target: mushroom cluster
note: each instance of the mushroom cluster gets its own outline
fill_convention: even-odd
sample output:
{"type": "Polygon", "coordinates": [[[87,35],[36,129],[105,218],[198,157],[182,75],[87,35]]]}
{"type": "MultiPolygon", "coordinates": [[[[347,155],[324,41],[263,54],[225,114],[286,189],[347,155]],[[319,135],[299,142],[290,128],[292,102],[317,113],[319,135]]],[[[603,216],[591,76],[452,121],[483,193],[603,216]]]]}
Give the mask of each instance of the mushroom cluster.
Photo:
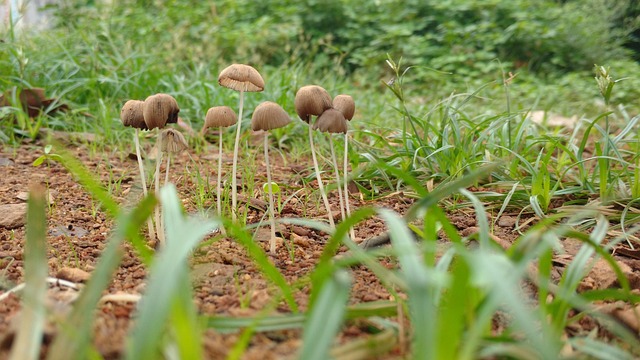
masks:
{"type": "MultiPolygon", "coordinates": [[[[335,222],[324,186],[318,161],[313,131],[317,130],[327,134],[338,195],[342,221],[350,215],[348,191],[348,122],[354,117],[355,105],[352,96],[341,94],[332,99],[329,93],[320,85],[304,85],[295,93],[294,106],[298,117],[308,125],[308,133],[315,173],[318,185],[331,227],[335,227],[335,222]],[[335,133],[344,134],[344,153],[343,176],[341,179],[333,138],[335,133]]],[[[168,184],[172,155],[187,149],[187,142],[182,133],[172,128],[164,128],[168,124],[177,123],[180,109],[175,99],[168,94],[154,94],[143,100],[128,100],[122,108],[120,115],[123,125],[135,128],[134,139],[143,192],[146,196],[148,191],[141,153],[139,138],[141,130],[157,132],[155,173],[153,177],[156,194],[160,186],[160,171],[163,155],[167,158],[164,182],[168,184]]],[[[219,85],[237,91],[239,95],[238,113],[228,106],[214,106],[208,109],[200,132],[203,136],[210,128],[218,130],[218,164],[216,193],[217,215],[222,217],[222,189],[223,129],[236,125],[231,180],[231,215],[233,222],[238,220],[238,160],[243,121],[244,99],[244,92],[259,92],[264,90],[265,84],[263,78],[255,68],[244,64],[233,64],[223,69],[218,76],[219,85]]],[[[270,253],[275,254],[277,242],[274,209],[274,194],[269,153],[270,131],[288,125],[292,119],[284,108],[277,103],[270,101],[263,101],[255,108],[251,117],[251,131],[264,132],[263,145],[267,182],[266,186],[269,203],[268,212],[271,235],[269,246],[270,253]]],[[[148,220],[150,238],[158,240],[162,244],[165,240],[160,214],[161,209],[156,207],[154,217],[155,221],[148,220]]],[[[350,228],[352,239],[354,234],[350,228]]]]}
{"type": "MultiPolygon", "coordinates": [[[[148,192],[139,143],[139,130],[163,129],[168,124],[177,123],[180,109],[175,98],[167,94],[158,93],[147,97],[144,101],[138,100],[128,100],[121,109],[120,117],[124,126],[136,128],[134,139],[142,186],[145,197],[148,192]]],[[[182,151],[187,148],[186,140],[181,133],[173,129],[162,130],[157,136],[156,149],[156,167],[154,175],[155,183],[155,192],[159,192],[160,174],[160,167],[163,153],[167,153],[167,162],[165,178],[165,183],[168,182],[171,154],[182,151]]],[[[155,210],[155,229],[152,220],[148,220],[149,236],[153,239],[158,239],[160,243],[164,243],[164,233],[160,219],[160,210],[157,206],[155,210]]]]}
{"type": "MultiPolygon", "coordinates": [[[[355,104],[352,97],[348,95],[339,95],[333,100],[325,89],[317,85],[307,85],[302,87],[297,91],[294,102],[298,116],[308,124],[309,139],[316,176],[323,201],[327,212],[330,225],[335,228],[333,216],[323,184],[317,159],[312,130],[317,130],[329,134],[329,141],[332,161],[335,173],[340,205],[341,219],[345,220],[345,207],[346,209],[346,217],[350,215],[348,202],[347,181],[347,152],[348,148],[347,135],[348,127],[347,120],[351,120],[355,111],[355,104]],[[345,133],[344,176],[344,198],[342,189],[338,166],[331,134],[340,133],[345,133]],[[311,125],[312,116],[316,116],[315,124],[311,125]]],[[[353,229],[350,236],[354,237],[353,229]]]]}

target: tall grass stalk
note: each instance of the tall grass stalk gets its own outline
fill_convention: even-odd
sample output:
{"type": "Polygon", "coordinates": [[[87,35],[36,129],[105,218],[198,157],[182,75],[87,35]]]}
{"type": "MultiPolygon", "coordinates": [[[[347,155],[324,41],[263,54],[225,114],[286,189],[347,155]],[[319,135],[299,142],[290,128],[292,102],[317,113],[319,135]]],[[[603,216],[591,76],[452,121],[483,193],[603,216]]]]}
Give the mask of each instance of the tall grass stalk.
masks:
{"type": "Polygon", "coordinates": [[[46,310],[45,305],[47,284],[46,279],[48,270],[47,266],[46,243],[46,217],[45,212],[46,204],[44,188],[39,187],[32,187],[29,194],[27,220],[27,236],[25,248],[25,284],[20,325],[17,330],[15,341],[11,350],[10,360],[23,360],[38,359],[44,331],[46,310]]]}

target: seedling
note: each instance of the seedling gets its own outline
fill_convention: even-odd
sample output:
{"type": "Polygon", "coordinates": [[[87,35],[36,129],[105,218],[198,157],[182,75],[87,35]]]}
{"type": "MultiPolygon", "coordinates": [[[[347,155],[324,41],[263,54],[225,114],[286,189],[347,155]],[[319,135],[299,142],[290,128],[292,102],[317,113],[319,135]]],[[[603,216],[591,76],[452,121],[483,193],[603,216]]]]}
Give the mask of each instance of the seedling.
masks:
{"type": "Polygon", "coordinates": [[[222,215],[221,204],[221,188],[222,160],[223,149],[222,142],[222,128],[231,126],[237,123],[236,114],[232,109],[226,106],[211,107],[207,112],[204,125],[200,133],[204,134],[209,127],[217,127],[219,134],[218,164],[217,183],[216,191],[217,213],[219,217],[222,215]]]}
{"type": "Polygon", "coordinates": [[[44,154],[40,156],[33,161],[32,166],[36,167],[40,166],[45,160],[62,161],[62,157],[61,156],[57,154],[51,153],[52,148],[51,144],[44,146],[44,154]]]}
{"type": "MultiPolygon", "coordinates": [[[[254,131],[265,131],[264,142],[264,152],[267,176],[267,184],[272,184],[271,177],[268,151],[269,147],[268,144],[269,130],[286,126],[291,120],[285,110],[276,103],[267,101],[260,104],[254,111],[251,124],[254,131]]],[[[274,211],[273,190],[273,186],[267,186],[269,198],[269,216],[271,229],[270,248],[271,255],[276,253],[276,241],[274,211]]]]}
{"type": "Polygon", "coordinates": [[[234,147],[234,153],[232,169],[232,217],[233,221],[237,221],[237,163],[243,111],[243,97],[245,91],[254,92],[259,92],[264,90],[264,81],[258,71],[254,68],[248,65],[240,64],[234,64],[222,70],[219,76],[218,81],[220,85],[234,90],[239,91],[239,104],[238,117],[234,147]]]}
{"type": "Polygon", "coordinates": [[[333,229],[335,225],[333,218],[327,196],[324,190],[314,146],[312,129],[310,124],[311,116],[319,116],[326,110],[332,107],[332,102],[329,93],[322,87],[315,85],[307,85],[302,87],[297,91],[294,102],[298,116],[309,125],[308,130],[312,158],[320,192],[327,212],[330,225],[333,229]]]}
{"type": "Polygon", "coordinates": [[[262,187],[263,192],[268,193],[270,190],[272,194],[277,196],[277,197],[278,207],[277,205],[278,212],[280,212],[282,207],[281,191],[279,185],[275,182],[271,181],[271,182],[264,183],[262,187]]]}

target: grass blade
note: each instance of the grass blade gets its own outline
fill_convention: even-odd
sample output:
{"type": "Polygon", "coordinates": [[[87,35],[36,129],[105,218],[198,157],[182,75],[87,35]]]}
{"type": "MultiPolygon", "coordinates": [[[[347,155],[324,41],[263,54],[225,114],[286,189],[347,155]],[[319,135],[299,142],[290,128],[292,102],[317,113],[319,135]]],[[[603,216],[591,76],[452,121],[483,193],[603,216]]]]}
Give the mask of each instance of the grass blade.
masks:
{"type": "Polygon", "coordinates": [[[380,209],[379,213],[388,226],[392,245],[396,252],[400,263],[403,276],[406,282],[407,288],[410,317],[413,328],[412,355],[416,358],[425,359],[435,359],[435,322],[436,316],[434,302],[429,290],[429,284],[438,281],[433,271],[429,271],[420,255],[420,251],[416,245],[406,223],[395,213],[386,209],[380,209]]]}
{"type": "Polygon", "coordinates": [[[175,187],[170,184],[161,189],[160,195],[163,206],[164,218],[167,234],[166,247],[159,252],[150,270],[147,290],[138,307],[139,311],[138,318],[131,333],[131,339],[126,356],[127,359],[154,359],[159,357],[159,349],[170,313],[171,308],[181,287],[179,283],[185,279],[187,256],[203,237],[215,228],[217,224],[211,221],[204,221],[184,217],[175,187]]]}
{"type": "Polygon", "coordinates": [[[25,250],[25,284],[20,324],[10,356],[10,360],[22,360],[37,359],[40,352],[45,319],[45,299],[47,286],[46,279],[48,270],[46,252],[46,235],[45,192],[41,187],[33,187],[29,194],[27,220],[27,236],[25,250]]]}
{"type": "Polygon", "coordinates": [[[351,285],[351,277],[347,271],[343,270],[337,270],[331,279],[326,282],[320,291],[320,294],[314,306],[311,310],[303,331],[303,343],[300,358],[311,360],[323,360],[328,359],[331,346],[338,331],[344,320],[344,315],[351,285]]]}
{"type": "MultiPolygon", "coordinates": [[[[298,328],[302,328],[307,317],[306,314],[300,313],[260,317],[258,322],[255,317],[231,317],[221,316],[209,317],[204,319],[206,327],[215,329],[220,332],[235,332],[248,327],[253,326],[255,332],[273,331],[298,328]]],[[[371,302],[359,303],[348,307],[345,314],[345,319],[349,320],[376,316],[381,317],[391,317],[397,315],[397,303],[389,301],[375,301],[371,302]]]]}
{"type": "Polygon", "coordinates": [[[172,331],[172,336],[177,346],[178,353],[181,359],[202,359],[202,347],[200,325],[197,314],[197,310],[193,301],[193,293],[188,276],[188,270],[185,263],[184,269],[180,272],[183,278],[179,283],[180,287],[172,304],[170,320],[172,331]]]}

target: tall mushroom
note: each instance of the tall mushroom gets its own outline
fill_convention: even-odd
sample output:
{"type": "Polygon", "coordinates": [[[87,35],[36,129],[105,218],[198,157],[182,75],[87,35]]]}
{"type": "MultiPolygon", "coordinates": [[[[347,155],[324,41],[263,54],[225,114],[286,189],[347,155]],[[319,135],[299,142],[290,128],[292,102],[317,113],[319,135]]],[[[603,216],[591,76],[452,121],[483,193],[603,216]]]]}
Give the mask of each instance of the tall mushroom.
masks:
{"type": "Polygon", "coordinates": [[[233,64],[222,70],[219,75],[218,80],[220,85],[239,92],[239,105],[237,126],[234,147],[234,154],[232,170],[232,217],[233,221],[237,221],[237,163],[239,144],[242,122],[244,92],[259,92],[264,90],[264,81],[259,72],[254,68],[248,65],[242,64],[233,64]]]}
{"type": "Polygon", "coordinates": [[[343,115],[340,111],[333,108],[331,108],[324,111],[317,119],[313,127],[315,129],[328,133],[332,161],[336,177],[336,181],[339,197],[341,217],[343,221],[345,217],[344,205],[341,187],[340,186],[340,178],[338,166],[333,143],[331,133],[347,133],[347,122],[343,115]]]}
{"type": "MultiPolygon", "coordinates": [[[[166,186],[169,181],[170,166],[172,154],[177,154],[187,149],[188,147],[185,137],[181,132],[171,128],[168,128],[161,131],[158,137],[159,148],[160,152],[167,155],[167,162],[165,172],[165,176],[164,185],[166,186]]],[[[164,224],[162,214],[155,221],[159,221],[158,226],[159,233],[164,234],[164,224]]],[[[164,237],[161,238],[161,243],[164,243],[164,237]]]]}
{"type": "Polygon", "coordinates": [[[264,139],[264,152],[267,175],[268,192],[269,200],[269,215],[271,231],[270,246],[270,254],[276,254],[276,240],[275,227],[273,194],[268,151],[268,142],[269,130],[277,128],[283,127],[290,123],[291,119],[285,110],[281,106],[273,102],[267,101],[260,104],[254,111],[251,122],[252,130],[257,131],[261,130],[266,132],[264,139]]]}
{"type": "MultiPolygon", "coordinates": [[[[148,128],[144,120],[143,109],[144,101],[138,100],[128,100],[123,106],[121,110],[120,117],[124,126],[135,128],[134,140],[139,170],[141,178],[141,183],[143,191],[143,195],[146,197],[148,193],[144,168],[141,155],[139,139],[139,130],[147,130],[148,128]]],[[[147,222],[150,239],[155,239],[156,237],[153,221],[149,218],[147,222]]]]}
{"type": "MultiPolygon", "coordinates": [[[[180,110],[175,99],[171,96],[166,94],[155,94],[146,98],[143,105],[143,115],[145,123],[148,129],[162,128],[168,123],[177,123],[178,115],[180,110]]],[[[155,192],[158,193],[159,189],[160,165],[162,158],[162,154],[160,141],[156,143],[157,151],[156,157],[155,184],[155,192]]],[[[158,208],[155,209],[155,222],[158,227],[160,223],[160,213],[158,208]]],[[[162,244],[164,241],[164,234],[162,229],[158,228],[158,239],[162,244]]]]}
{"type": "MultiPolygon", "coordinates": [[[[341,112],[346,120],[351,121],[355,112],[355,103],[353,99],[350,95],[340,94],[333,99],[333,107],[341,112]]],[[[347,217],[351,216],[349,203],[348,180],[348,129],[344,134],[344,150],[343,173],[344,180],[343,184],[344,188],[344,194],[345,208],[347,217]]],[[[351,227],[350,232],[351,239],[355,239],[355,235],[354,231],[351,227]]]]}
{"type": "Polygon", "coordinates": [[[325,192],[321,177],[314,146],[312,128],[310,124],[311,116],[319,116],[326,110],[332,107],[332,101],[328,92],[323,88],[317,85],[307,85],[300,88],[296,93],[294,103],[296,111],[299,117],[309,125],[308,131],[313,163],[319,188],[328,216],[329,222],[332,228],[336,226],[335,225],[326,193],[325,192]]]}
{"type": "Polygon", "coordinates": [[[221,208],[221,189],[222,157],[223,150],[222,141],[222,128],[234,125],[237,121],[237,117],[234,111],[230,107],[224,106],[218,106],[208,109],[205,119],[205,122],[201,131],[203,134],[209,127],[217,127],[219,134],[218,170],[217,177],[217,213],[219,217],[222,215],[221,208]]]}

